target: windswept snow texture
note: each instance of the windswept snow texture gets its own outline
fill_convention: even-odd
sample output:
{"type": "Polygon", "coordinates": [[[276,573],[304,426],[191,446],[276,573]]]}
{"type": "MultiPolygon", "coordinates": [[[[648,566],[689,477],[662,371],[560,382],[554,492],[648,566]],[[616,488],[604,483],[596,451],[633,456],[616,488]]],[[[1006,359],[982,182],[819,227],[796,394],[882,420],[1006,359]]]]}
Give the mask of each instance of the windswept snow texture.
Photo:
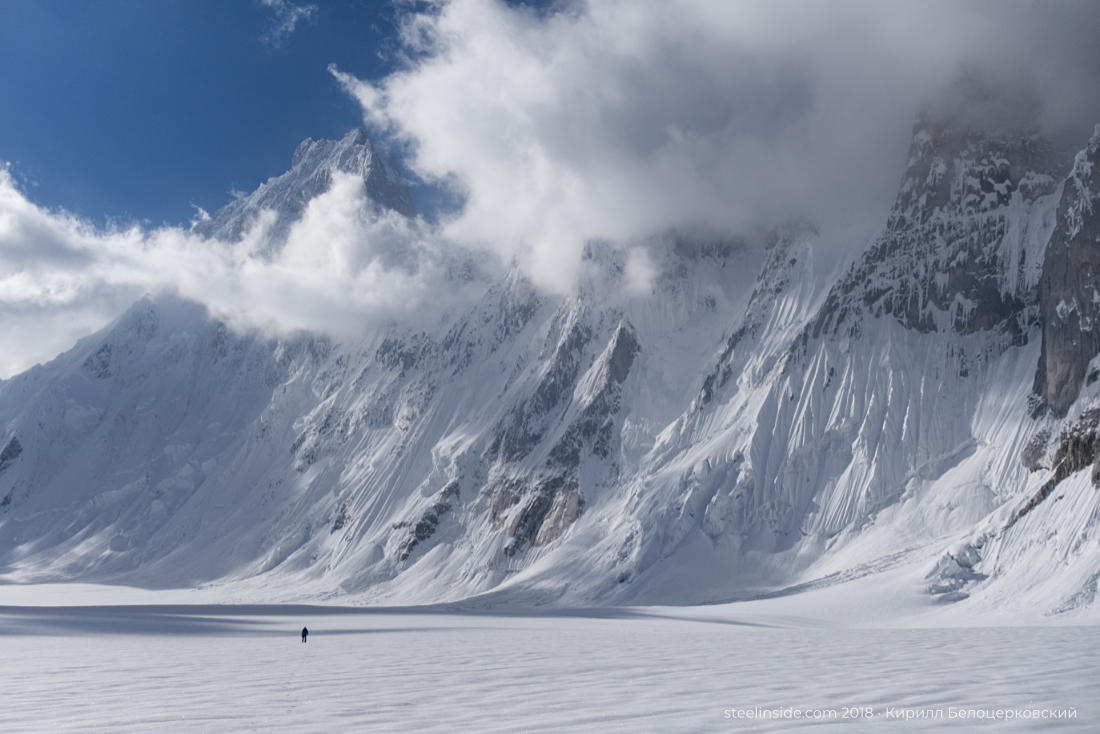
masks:
{"type": "MultiPolygon", "coordinates": [[[[628,254],[614,243],[589,243],[582,280],[567,296],[541,293],[516,270],[455,268],[455,287],[480,286],[480,300],[416,331],[396,323],[352,344],[306,335],[278,340],[229,330],[191,303],[157,294],[51,363],[0,384],[0,572],[14,581],[90,580],[158,587],[231,584],[283,601],[349,596],[360,602],[431,603],[475,598],[486,604],[685,604],[742,599],[836,584],[903,568],[928,606],[953,604],[979,617],[1010,611],[1028,619],[1087,619],[1095,608],[1100,557],[1100,370],[1088,334],[1096,300],[1093,188],[1094,137],[1075,160],[1028,132],[983,133],[946,118],[918,122],[896,200],[864,252],[842,269],[822,256],[832,248],[812,222],[790,221],[763,234],[664,232],[643,243],[655,275],[646,293],[628,275],[628,254]]],[[[411,215],[396,176],[359,132],[338,141],[305,141],[290,172],[231,204],[201,227],[230,239],[266,206],[286,225],[326,186],[324,171],[351,169],[366,177],[374,204],[411,215]]]]}
{"type": "Polygon", "coordinates": [[[1094,732],[1100,717],[1094,684],[1100,674],[1100,643],[1092,628],[1056,625],[1041,627],[853,627],[829,616],[828,591],[760,602],[711,607],[481,612],[442,608],[404,609],[181,603],[123,589],[61,590],[61,597],[87,606],[5,606],[13,601],[49,599],[49,589],[2,587],[0,595],[0,652],[10,664],[0,674],[4,697],[0,725],[5,732],[162,731],[316,731],[531,732],[802,731],[881,731],[884,726],[908,730],[1094,732]],[[765,718],[733,720],[736,711],[790,711],[765,718]],[[311,628],[308,644],[298,642],[302,624],[311,628]],[[796,709],[809,720],[790,719],[796,709]],[[106,603],[123,597],[131,604],[106,603]]]}

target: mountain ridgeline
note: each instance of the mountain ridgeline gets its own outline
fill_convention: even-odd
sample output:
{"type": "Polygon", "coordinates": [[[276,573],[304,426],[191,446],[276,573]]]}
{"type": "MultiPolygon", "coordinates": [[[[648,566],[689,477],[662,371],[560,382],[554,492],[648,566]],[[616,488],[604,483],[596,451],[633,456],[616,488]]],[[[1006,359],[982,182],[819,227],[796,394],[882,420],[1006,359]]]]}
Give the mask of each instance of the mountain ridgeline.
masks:
{"type": "Polygon", "coordinates": [[[292,158],[290,170],[263,183],[251,194],[240,196],[210,217],[194,223],[193,232],[230,242],[240,240],[261,211],[268,210],[277,214],[269,236],[276,245],[285,238],[291,225],[300,218],[309,202],[330,188],[333,173],[346,173],[363,178],[370,201],[376,206],[395,211],[410,217],[416,214],[408,188],[391,157],[376,150],[362,129],[353,129],[339,141],[305,139],[297,148],[292,158]]]}
{"type": "MultiPolygon", "coordinates": [[[[702,238],[667,232],[648,243],[658,272],[647,294],[626,289],[624,253],[602,242],[588,245],[583,279],[568,297],[542,293],[516,269],[486,280],[478,301],[429,328],[387,327],[356,343],[338,344],[322,336],[276,337],[232,331],[196,304],[164,295],[144,298],[113,324],[50,362],[0,384],[0,575],[13,580],[96,580],[160,587],[235,582],[275,599],[348,595],[365,600],[407,603],[479,598],[540,603],[704,602],[740,598],[806,583],[830,583],[900,567],[931,601],[993,606],[1033,598],[1052,614],[1094,604],[1100,565],[1100,202],[1100,127],[1068,157],[1031,132],[991,132],[928,117],[917,123],[898,193],[881,232],[846,269],[828,273],[815,255],[820,235],[812,222],[788,222],[762,237],[702,238]]],[[[416,216],[409,192],[392,161],[356,130],[339,141],[304,141],[289,170],[194,226],[197,234],[230,242],[240,238],[262,210],[275,211],[275,243],[339,171],[362,177],[373,207],[416,216]]]]}

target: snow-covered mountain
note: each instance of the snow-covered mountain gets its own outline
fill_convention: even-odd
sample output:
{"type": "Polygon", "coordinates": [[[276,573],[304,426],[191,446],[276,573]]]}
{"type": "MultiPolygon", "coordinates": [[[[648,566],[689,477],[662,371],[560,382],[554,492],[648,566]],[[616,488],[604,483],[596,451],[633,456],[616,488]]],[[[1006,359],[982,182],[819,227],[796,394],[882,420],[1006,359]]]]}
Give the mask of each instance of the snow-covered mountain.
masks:
{"type": "MultiPolygon", "coordinates": [[[[932,115],[917,123],[899,193],[880,233],[846,270],[825,263],[814,224],[792,221],[763,234],[716,237],[665,232],[647,244],[659,272],[648,294],[626,288],[624,255],[612,245],[591,243],[583,280],[569,297],[542,294],[516,270],[488,283],[477,302],[425,329],[391,326],[351,345],[309,335],[281,339],[232,331],[194,304],[164,295],[143,299],[115,323],[53,361],[0,384],[0,570],[12,579],[94,579],[162,586],[238,581],[279,597],[351,593],[396,603],[501,596],[539,602],[702,602],[841,580],[889,568],[909,568],[928,599],[989,606],[1021,603],[1053,613],[1092,605],[1100,575],[1100,364],[1096,320],[1100,315],[1100,181],[1093,172],[1100,153],[1100,128],[1072,159],[1031,133],[980,130],[932,115]]],[[[362,176],[374,205],[413,216],[412,202],[392,163],[356,131],[340,141],[304,141],[288,171],[194,227],[205,235],[233,241],[264,208],[277,211],[276,240],[340,171],[362,176]]]]}
{"type": "Polygon", "coordinates": [[[299,219],[310,201],[331,187],[333,173],[347,173],[364,179],[368,198],[374,205],[410,216],[415,216],[415,209],[406,184],[390,156],[376,150],[362,129],[353,129],[339,141],[306,139],[299,144],[293,156],[290,170],[263,183],[251,194],[240,196],[211,216],[194,223],[192,229],[198,234],[231,242],[239,240],[263,210],[272,211],[277,216],[268,234],[276,245],[285,238],[291,224],[299,219]]]}

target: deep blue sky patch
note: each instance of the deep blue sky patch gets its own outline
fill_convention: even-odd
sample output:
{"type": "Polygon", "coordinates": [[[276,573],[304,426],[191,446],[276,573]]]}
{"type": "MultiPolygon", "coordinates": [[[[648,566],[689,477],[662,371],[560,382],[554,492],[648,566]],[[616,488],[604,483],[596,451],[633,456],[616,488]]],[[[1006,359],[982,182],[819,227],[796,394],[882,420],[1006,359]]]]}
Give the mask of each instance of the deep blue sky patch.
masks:
{"type": "Polygon", "coordinates": [[[360,78],[378,78],[395,68],[397,48],[394,9],[387,1],[327,0],[278,45],[263,40],[276,22],[273,11],[256,0],[5,0],[0,6],[0,158],[10,162],[31,199],[42,205],[64,208],[99,222],[139,220],[153,225],[186,223],[193,215],[192,203],[211,211],[229,201],[233,189],[246,191],[286,169],[295,146],[302,138],[339,136],[361,122],[360,110],[325,69],[331,63],[360,78]]]}

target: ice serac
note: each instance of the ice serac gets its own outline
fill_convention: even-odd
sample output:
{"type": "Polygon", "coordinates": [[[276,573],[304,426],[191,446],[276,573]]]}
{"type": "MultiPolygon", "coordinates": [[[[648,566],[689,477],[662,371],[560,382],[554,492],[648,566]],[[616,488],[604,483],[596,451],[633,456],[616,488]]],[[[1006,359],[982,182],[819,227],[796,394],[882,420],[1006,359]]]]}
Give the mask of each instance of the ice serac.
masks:
{"type": "Polygon", "coordinates": [[[1095,381],[1100,372],[1088,372],[1090,362],[1100,351],[1100,126],[1097,126],[1088,144],[1075,158],[1058,207],[1058,221],[1047,249],[1040,286],[1040,308],[1043,326],[1041,356],[1035,380],[1036,392],[1056,416],[1064,416],[1075,401],[1085,380],[1095,381]]]}
{"type": "Polygon", "coordinates": [[[299,218],[311,200],[329,189],[334,172],[348,173],[363,178],[368,197],[376,206],[413,217],[416,213],[407,185],[392,158],[373,144],[362,129],[353,129],[340,140],[303,140],[294,152],[290,170],[263,183],[253,192],[238,198],[215,213],[210,218],[196,223],[192,230],[198,234],[231,242],[239,240],[263,210],[273,211],[277,215],[270,233],[275,242],[284,239],[291,224],[299,218]]]}

